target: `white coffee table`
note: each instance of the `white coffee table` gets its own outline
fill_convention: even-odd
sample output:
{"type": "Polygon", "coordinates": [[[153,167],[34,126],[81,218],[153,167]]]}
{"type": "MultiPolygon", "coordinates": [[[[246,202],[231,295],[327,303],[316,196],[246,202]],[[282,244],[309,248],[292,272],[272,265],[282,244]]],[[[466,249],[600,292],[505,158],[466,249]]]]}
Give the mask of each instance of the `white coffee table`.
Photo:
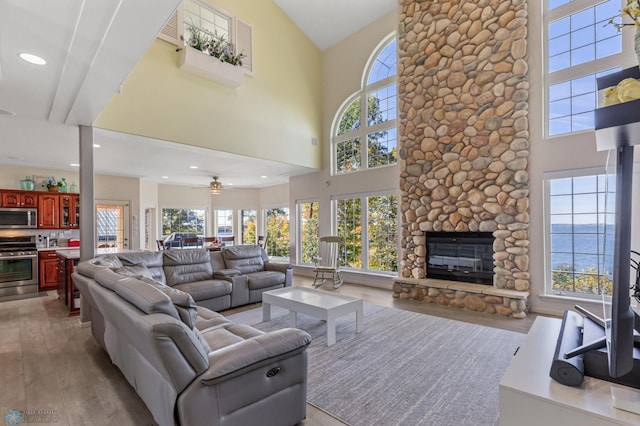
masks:
{"type": "Polygon", "coordinates": [[[271,316],[271,305],[282,307],[290,311],[290,326],[295,328],[297,324],[297,314],[300,313],[327,321],[327,347],[336,343],[336,331],[335,322],[336,318],[352,312],[356,312],[356,334],[364,330],[363,317],[363,300],[358,298],[302,287],[287,287],[262,293],[263,321],[269,321],[271,316]]]}

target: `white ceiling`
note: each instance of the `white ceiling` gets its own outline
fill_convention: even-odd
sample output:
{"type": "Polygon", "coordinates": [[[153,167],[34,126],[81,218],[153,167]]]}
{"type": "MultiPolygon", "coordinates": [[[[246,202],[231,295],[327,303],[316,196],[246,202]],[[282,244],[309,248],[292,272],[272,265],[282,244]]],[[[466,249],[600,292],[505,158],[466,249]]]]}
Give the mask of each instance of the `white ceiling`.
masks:
{"type": "MultiPolygon", "coordinates": [[[[113,1],[67,0],[63,1],[39,0],[1,0],[0,5],[0,159],[0,164],[67,170],[75,170],[70,164],[78,162],[78,125],[91,125],[150,45],[181,0],[131,0],[113,1]],[[17,55],[22,52],[38,54],[48,62],[45,66],[36,66],[23,61],[17,55]]],[[[302,167],[251,158],[136,136],[96,129],[93,140],[100,145],[94,156],[96,173],[144,178],[161,183],[188,185],[207,185],[213,175],[220,176],[223,184],[238,187],[264,187],[288,182],[288,177],[314,171],[302,167]]],[[[330,46],[396,7],[396,0],[273,0],[322,50],[330,46]]]]}
{"type": "Polygon", "coordinates": [[[305,34],[322,50],[332,46],[346,37],[393,10],[398,6],[397,0],[273,0],[305,34]]]}

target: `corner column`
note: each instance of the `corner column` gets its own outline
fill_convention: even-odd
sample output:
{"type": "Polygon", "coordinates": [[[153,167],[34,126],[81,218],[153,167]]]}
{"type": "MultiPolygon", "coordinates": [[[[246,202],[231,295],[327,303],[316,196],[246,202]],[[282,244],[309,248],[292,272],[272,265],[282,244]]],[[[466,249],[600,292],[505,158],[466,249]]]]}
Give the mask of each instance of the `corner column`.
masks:
{"type": "Polygon", "coordinates": [[[93,147],[94,139],[93,128],[88,126],[79,126],[80,194],[80,238],[81,242],[80,251],[80,260],[87,260],[95,257],[95,250],[96,246],[95,237],[95,226],[96,222],[95,218],[94,195],[94,177],[93,147]]]}

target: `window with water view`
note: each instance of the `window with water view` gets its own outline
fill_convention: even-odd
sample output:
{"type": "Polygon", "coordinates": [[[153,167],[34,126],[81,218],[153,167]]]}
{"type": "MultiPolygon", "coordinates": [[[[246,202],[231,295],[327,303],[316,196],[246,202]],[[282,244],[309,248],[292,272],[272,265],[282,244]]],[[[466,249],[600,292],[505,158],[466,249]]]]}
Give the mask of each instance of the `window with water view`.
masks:
{"type": "Polygon", "coordinates": [[[547,199],[549,203],[549,211],[547,229],[550,246],[547,256],[550,267],[550,294],[611,295],[612,291],[615,193],[615,176],[599,174],[552,179],[547,180],[547,199]]]}

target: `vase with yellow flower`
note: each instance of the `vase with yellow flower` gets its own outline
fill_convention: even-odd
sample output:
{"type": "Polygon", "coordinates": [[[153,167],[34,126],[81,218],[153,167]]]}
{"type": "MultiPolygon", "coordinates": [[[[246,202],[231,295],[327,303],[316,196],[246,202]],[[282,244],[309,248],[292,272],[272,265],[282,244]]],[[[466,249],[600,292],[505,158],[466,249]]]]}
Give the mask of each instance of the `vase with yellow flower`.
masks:
{"type": "Polygon", "coordinates": [[[616,16],[610,19],[608,23],[615,26],[620,31],[627,26],[631,26],[635,27],[636,31],[634,38],[634,45],[636,54],[640,65],[640,0],[626,0],[626,4],[620,11],[620,17],[616,16]]]}

